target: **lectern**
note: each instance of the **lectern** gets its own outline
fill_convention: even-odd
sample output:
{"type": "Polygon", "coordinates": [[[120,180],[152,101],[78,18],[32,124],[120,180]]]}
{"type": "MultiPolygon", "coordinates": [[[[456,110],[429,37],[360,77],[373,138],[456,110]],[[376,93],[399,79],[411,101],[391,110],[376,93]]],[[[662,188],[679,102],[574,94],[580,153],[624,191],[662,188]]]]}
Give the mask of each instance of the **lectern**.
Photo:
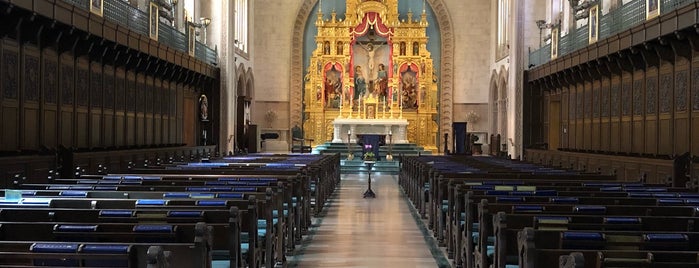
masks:
{"type": "Polygon", "coordinates": [[[362,155],[364,163],[367,167],[368,171],[368,189],[364,192],[363,197],[366,198],[375,198],[376,196],[371,187],[371,175],[372,169],[378,158],[379,160],[379,146],[384,145],[385,143],[385,135],[379,134],[357,134],[357,143],[361,146],[362,150],[362,155]],[[373,154],[366,154],[370,152],[373,154]],[[374,157],[368,157],[372,155],[374,157]]]}

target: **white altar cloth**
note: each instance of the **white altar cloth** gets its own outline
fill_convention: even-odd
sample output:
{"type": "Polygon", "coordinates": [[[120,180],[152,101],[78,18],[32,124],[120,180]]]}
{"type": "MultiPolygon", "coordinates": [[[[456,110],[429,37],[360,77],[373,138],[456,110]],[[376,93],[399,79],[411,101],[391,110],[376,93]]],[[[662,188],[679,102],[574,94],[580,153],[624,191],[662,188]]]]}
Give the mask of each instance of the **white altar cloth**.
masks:
{"type": "Polygon", "coordinates": [[[386,144],[390,143],[388,134],[392,133],[392,143],[397,144],[408,143],[406,129],[408,122],[406,119],[362,119],[338,118],[333,121],[334,128],[333,143],[347,143],[348,131],[351,133],[349,143],[356,143],[356,134],[379,134],[386,135],[386,144]]]}

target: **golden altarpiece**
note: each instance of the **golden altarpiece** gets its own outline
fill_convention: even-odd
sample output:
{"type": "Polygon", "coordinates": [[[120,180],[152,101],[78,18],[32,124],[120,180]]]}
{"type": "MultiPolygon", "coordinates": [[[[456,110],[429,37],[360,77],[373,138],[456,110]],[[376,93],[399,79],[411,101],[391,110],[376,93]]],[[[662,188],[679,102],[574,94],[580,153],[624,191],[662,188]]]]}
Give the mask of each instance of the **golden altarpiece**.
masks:
{"type": "Polygon", "coordinates": [[[304,111],[306,119],[304,123],[304,135],[306,139],[313,139],[317,145],[333,139],[333,123],[335,119],[360,119],[364,120],[401,119],[407,120],[407,140],[428,150],[437,151],[438,115],[437,79],[433,67],[433,63],[430,53],[427,49],[427,20],[424,8],[419,18],[415,18],[410,10],[401,20],[398,13],[398,0],[346,0],[346,10],[345,19],[339,19],[334,11],[329,19],[324,20],[320,8],[315,23],[318,30],[315,38],[316,47],[311,56],[304,80],[304,111]]]}

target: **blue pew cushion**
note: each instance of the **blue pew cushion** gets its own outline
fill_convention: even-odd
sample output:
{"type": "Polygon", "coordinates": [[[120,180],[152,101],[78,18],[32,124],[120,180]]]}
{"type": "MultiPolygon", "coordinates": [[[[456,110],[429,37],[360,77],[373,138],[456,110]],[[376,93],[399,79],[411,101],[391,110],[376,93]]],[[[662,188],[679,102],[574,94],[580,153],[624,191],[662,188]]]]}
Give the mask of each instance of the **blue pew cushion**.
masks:
{"type": "Polygon", "coordinates": [[[605,239],[603,234],[594,232],[563,232],[560,237],[564,240],[586,241],[604,241],[605,239]]]}
{"type": "Polygon", "coordinates": [[[115,244],[117,245],[103,244],[85,244],[80,248],[80,252],[85,253],[111,254],[125,254],[129,252],[132,246],[128,245],[121,245],[115,244]]]}
{"type": "Polygon", "coordinates": [[[173,232],[174,227],[171,225],[137,225],[133,227],[133,231],[135,232],[146,233],[169,233],[173,232]]]}
{"type": "Polygon", "coordinates": [[[187,193],[173,192],[171,193],[165,193],[163,194],[163,198],[189,198],[189,194],[187,193]]]}
{"type": "Polygon", "coordinates": [[[516,205],[512,207],[513,212],[542,212],[544,209],[544,207],[539,205],[516,205]]]}
{"type": "Polygon", "coordinates": [[[140,199],[136,201],[136,206],[162,206],[167,205],[167,200],[159,199],[140,199]]]}
{"type": "Polygon", "coordinates": [[[61,191],[58,196],[75,197],[87,197],[88,193],[84,191],[78,191],[69,190],[65,191],[61,191]]]}
{"type": "Polygon", "coordinates": [[[58,224],[54,226],[54,231],[67,232],[96,232],[98,228],[98,225],[86,225],[66,224],[58,224]]]}
{"type": "Polygon", "coordinates": [[[116,186],[94,186],[93,188],[94,190],[103,191],[117,191],[118,189],[118,187],[116,186]]]}
{"type": "Polygon", "coordinates": [[[242,199],[244,196],[244,194],[240,193],[218,193],[217,196],[217,198],[234,199],[242,199]]]}
{"type": "Polygon", "coordinates": [[[644,240],[650,242],[684,242],[689,241],[688,235],[684,234],[662,233],[658,233],[660,234],[645,234],[644,236],[644,240]]]}
{"type": "Polygon", "coordinates": [[[80,245],[76,243],[35,243],[30,246],[30,252],[45,253],[76,253],[80,245]]]}
{"type": "Polygon", "coordinates": [[[196,203],[197,206],[225,206],[227,205],[227,201],[225,200],[198,200],[196,203]]]}
{"type": "Polygon", "coordinates": [[[524,202],[525,201],[524,197],[514,196],[498,196],[496,199],[497,202],[508,203],[524,202]]]}
{"type": "Polygon", "coordinates": [[[553,203],[564,204],[577,204],[579,201],[577,197],[553,197],[549,199],[549,202],[553,203]]]}
{"type": "Polygon", "coordinates": [[[681,199],[657,199],[657,204],[660,205],[683,205],[684,203],[685,202],[681,199]]]}
{"type": "Polygon", "coordinates": [[[135,211],[129,210],[102,210],[99,212],[99,216],[104,217],[134,217],[135,215],[135,211]]]}
{"type": "Polygon", "coordinates": [[[637,224],[641,223],[641,219],[637,217],[605,217],[603,221],[605,222],[603,223],[614,224],[637,224]]]}
{"type": "Polygon", "coordinates": [[[579,213],[584,213],[599,214],[606,213],[606,208],[605,206],[585,205],[581,205],[579,206],[575,206],[573,209],[574,212],[579,213]]]}
{"type": "Polygon", "coordinates": [[[204,212],[202,211],[168,211],[166,215],[169,217],[176,217],[191,218],[195,218],[202,217],[204,212]]]}

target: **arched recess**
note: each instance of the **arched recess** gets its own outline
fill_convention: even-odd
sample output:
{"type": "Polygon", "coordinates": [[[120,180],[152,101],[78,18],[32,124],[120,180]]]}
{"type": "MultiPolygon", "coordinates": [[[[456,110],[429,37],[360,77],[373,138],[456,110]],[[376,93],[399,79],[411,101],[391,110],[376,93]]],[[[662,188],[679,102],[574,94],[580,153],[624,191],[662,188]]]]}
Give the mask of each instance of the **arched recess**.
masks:
{"type": "Polygon", "coordinates": [[[245,96],[246,92],[245,84],[246,86],[245,79],[246,75],[244,66],[241,63],[237,68],[236,72],[237,76],[236,83],[237,84],[236,91],[236,98],[240,96],[245,96]]]}
{"type": "Polygon", "coordinates": [[[489,132],[494,135],[497,134],[499,118],[498,107],[498,102],[499,98],[498,93],[499,92],[498,87],[498,75],[496,71],[497,70],[493,70],[491,76],[489,86],[490,86],[489,91],[489,98],[490,120],[490,127],[489,132]]]}
{"type": "MultiPolygon", "coordinates": [[[[440,133],[451,133],[452,129],[453,115],[453,95],[454,73],[454,32],[453,23],[444,0],[425,0],[431,6],[436,17],[439,30],[441,34],[440,88],[441,94],[439,98],[440,112],[439,122],[440,126],[440,133]]],[[[290,126],[298,125],[302,125],[303,96],[302,96],[304,72],[303,68],[291,68],[290,79],[290,93],[289,97],[290,105],[290,115],[289,113],[290,126]]],[[[300,7],[295,20],[292,33],[292,44],[304,44],[304,29],[311,12],[318,0],[304,0],[300,7]]],[[[291,45],[291,66],[303,66],[303,45],[291,45]]],[[[448,144],[451,144],[452,137],[450,135],[448,144]]],[[[439,150],[444,152],[444,147],[439,150]]]]}
{"type": "Polygon", "coordinates": [[[501,67],[498,77],[498,123],[498,127],[497,134],[500,134],[503,139],[507,136],[508,131],[507,126],[507,107],[508,103],[507,86],[507,81],[508,73],[504,66],[501,67]]]}

